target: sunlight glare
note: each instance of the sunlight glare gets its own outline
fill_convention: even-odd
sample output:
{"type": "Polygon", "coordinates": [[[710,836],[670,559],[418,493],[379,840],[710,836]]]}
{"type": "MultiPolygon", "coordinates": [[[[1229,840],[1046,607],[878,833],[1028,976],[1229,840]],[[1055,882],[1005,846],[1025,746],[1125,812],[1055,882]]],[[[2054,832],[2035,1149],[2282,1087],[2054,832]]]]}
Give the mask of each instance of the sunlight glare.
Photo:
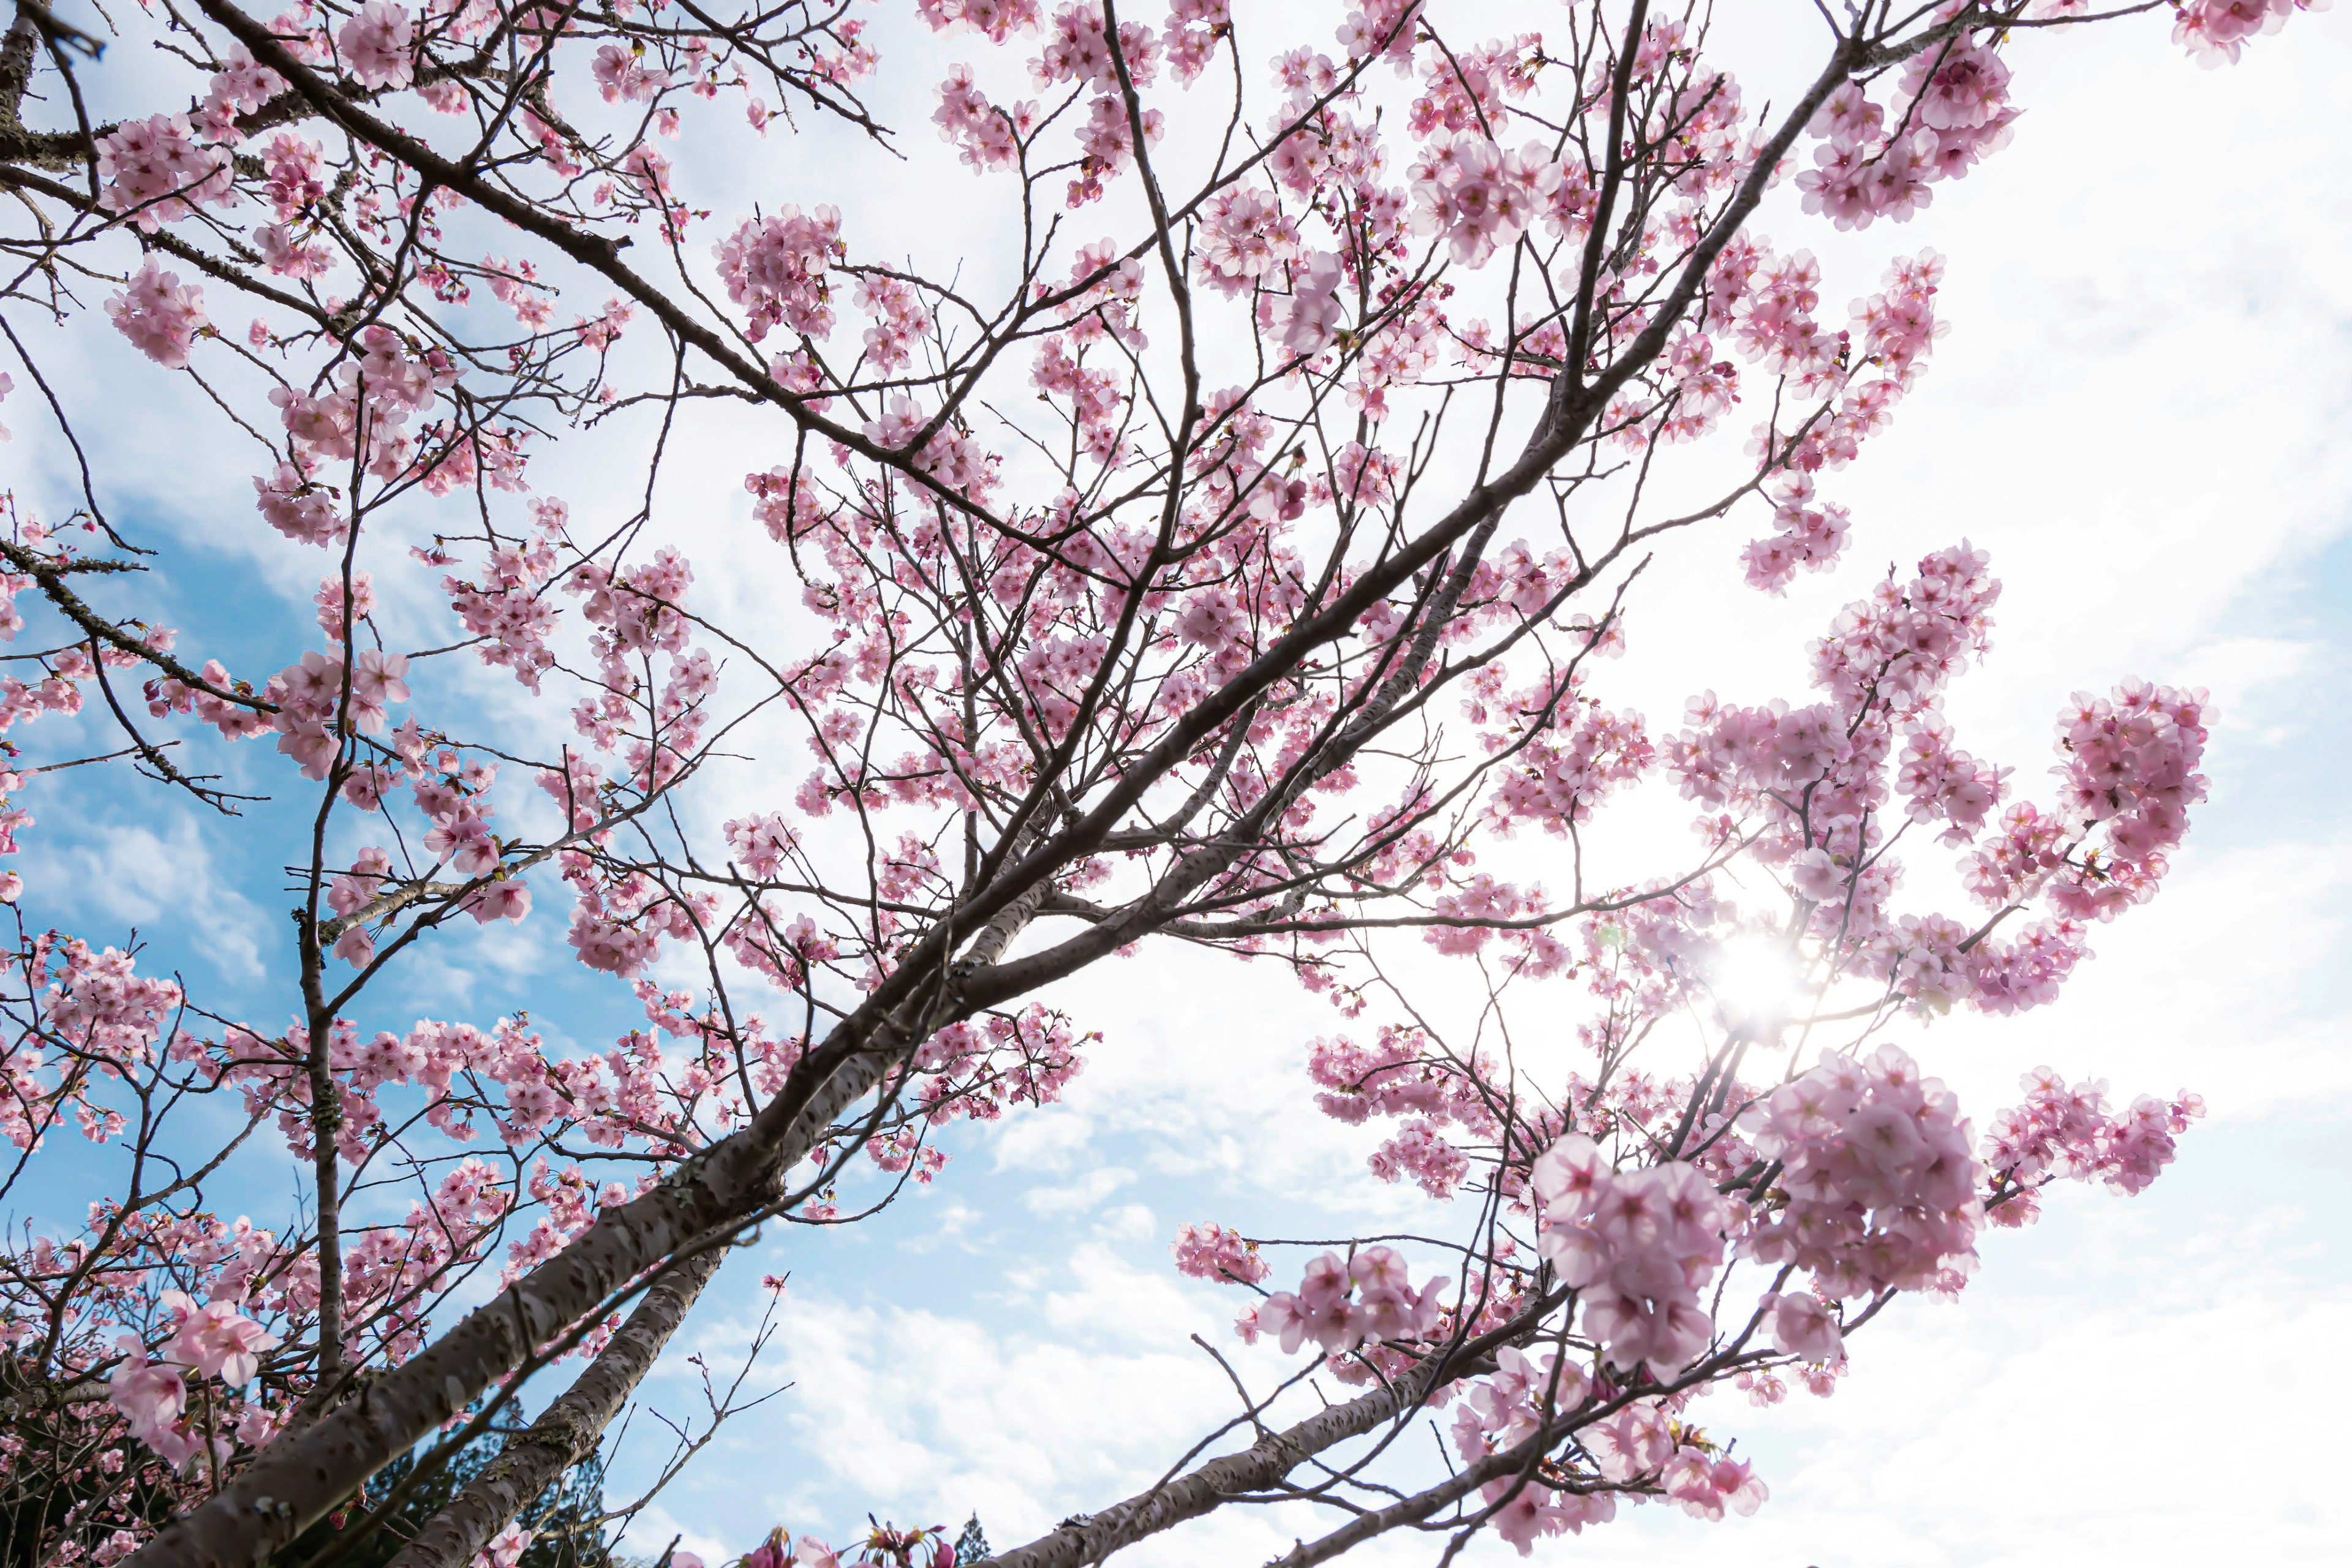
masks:
{"type": "Polygon", "coordinates": [[[1786,942],[1759,936],[1740,936],[1720,945],[1706,971],[1706,983],[1727,1026],[1773,1028],[1799,1009],[1802,978],[1786,942]]]}

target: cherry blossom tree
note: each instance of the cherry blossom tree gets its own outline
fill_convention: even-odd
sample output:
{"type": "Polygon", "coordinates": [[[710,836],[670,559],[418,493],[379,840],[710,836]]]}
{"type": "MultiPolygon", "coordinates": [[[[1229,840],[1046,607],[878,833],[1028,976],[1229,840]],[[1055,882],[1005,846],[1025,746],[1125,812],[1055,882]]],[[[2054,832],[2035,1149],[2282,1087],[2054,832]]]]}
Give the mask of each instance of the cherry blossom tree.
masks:
{"type": "MultiPolygon", "coordinates": [[[[2188,57],[2226,64],[2319,0],[1884,0],[1785,7],[1814,57],[1802,80],[1746,84],[1718,60],[1706,4],[1575,0],[1497,39],[1486,7],[1365,0],[1339,24],[1286,5],[689,0],[304,0],[271,17],[223,0],[145,0],[134,15],[18,0],[0,56],[9,414],[81,456],[91,422],[44,359],[135,348],[126,398],[178,382],[251,471],[255,545],[317,574],[315,627],[244,668],[165,624],[174,557],[110,512],[102,463],[46,514],[11,490],[0,553],[5,853],[101,765],[200,804],[238,858],[289,868],[297,905],[269,1016],[223,1011],[129,933],[52,929],[40,884],[7,871],[10,1193],[36,1205],[0,1261],[0,1468],[13,1561],[252,1564],[334,1523],[307,1563],[332,1568],[530,1394],[545,1403],[398,1548],[399,1568],[516,1563],[550,1489],[587,1460],[736,1244],[760,1225],[844,1226],[945,1172],[936,1130],[1049,1106],[1105,1039],[1056,986],[1182,942],[1283,971],[1339,1015],[1301,1086],[1330,1117],[1387,1128],[1370,1171],[1432,1199],[1425,1235],[1279,1247],[1204,1217],[1174,1238],[1175,1268],[1235,1292],[1235,1333],[1295,1359],[1153,1485],[991,1561],[1086,1563],[1229,1504],[1306,1504],[1301,1566],[1400,1530],[1517,1548],[1659,1501],[1707,1520],[1756,1510],[1769,1484],[1690,1409],[1708,1391],[1831,1394],[1862,1330],[1906,1294],[1962,1292],[1985,1226],[2027,1224],[2050,1181],[2146,1188],[2202,1107],[2034,1070],[2017,1106],[1968,1110],[1894,1037],[1955,1007],[2003,1016],[2054,999],[2099,928],[2155,896],[2202,793],[2203,694],[2134,680],[2061,713],[2049,775],[1962,750],[1945,696],[1992,645],[1993,564],[1963,540],[1874,578],[1810,642],[1811,689],[1755,708],[1695,695],[1678,722],[1610,704],[1662,541],[1699,535],[1770,595],[1869,535],[1835,487],[1931,363],[1944,258],[1898,243],[1881,277],[1829,280],[1801,232],[1898,226],[2011,142],[2018,40],[2168,26],[2188,57]],[[593,1051],[552,1046],[525,1015],[389,1025],[398,989],[456,926],[553,921],[624,1011],[593,1051]],[[795,147],[852,148],[888,190],[904,143],[936,132],[1002,217],[970,269],[890,261],[793,182],[795,147]],[[727,618],[656,491],[679,435],[719,409],[760,418],[746,523],[800,600],[727,618]],[[1636,879],[1588,870],[1615,799],[1677,794],[1697,837],[1636,879]],[[929,127],[879,115],[894,40],[929,30],[967,56],[928,92],[929,127]],[[239,1158],[282,1144],[306,1173],[299,1206],[227,1218],[215,1202],[239,1158]],[[567,450],[633,442],[634,494],[551,494],[567,450]],[[446,637],[391,642],[378,597],[430,595],[446,637]],[[729,158],[759,166],[757,198],[725,211],[693,205],[729,158]],[[120,738],[87,757],[45,742],[73,714],[120,738]],[[1293,1420],[1286,1397],[1323,1370],[1352,1392],[1293,1420]],[[68,1212],[43,1184],[107,1173],[68,1212]],[[1906,897],[1905,858],[1959,876],[1906,897]]],[[[950,1567],[943,1533],[877,1528],[865,1560],[950,1567]]],[[[742,1560],[833,1568],[835,1549],[780,1529],[742,1560]]]]}

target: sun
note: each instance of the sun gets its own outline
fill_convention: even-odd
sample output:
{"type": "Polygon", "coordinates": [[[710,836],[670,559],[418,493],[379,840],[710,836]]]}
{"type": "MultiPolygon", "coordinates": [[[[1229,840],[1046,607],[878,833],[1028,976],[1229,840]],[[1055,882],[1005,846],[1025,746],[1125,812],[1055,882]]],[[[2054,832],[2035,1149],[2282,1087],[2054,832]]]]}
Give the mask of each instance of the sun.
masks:
{"type": "Polygon", "coordinates": [[[1763,1029],[1776,1028],[1798,1010],[1802,990],[1802,977],[1794,955],[1785,941],[1760,936],[1739,936],[1719,944],[1701,975],[1727,1026],[1763,1029]]]}

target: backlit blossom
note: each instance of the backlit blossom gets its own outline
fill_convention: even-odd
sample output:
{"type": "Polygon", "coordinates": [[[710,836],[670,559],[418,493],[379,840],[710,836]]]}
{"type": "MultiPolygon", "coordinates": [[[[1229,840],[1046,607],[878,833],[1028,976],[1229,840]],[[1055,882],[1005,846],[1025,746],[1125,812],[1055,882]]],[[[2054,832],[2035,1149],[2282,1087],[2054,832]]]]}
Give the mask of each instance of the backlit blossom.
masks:
{"type": "Polygon", "coordinates": [[[347,71],[365,87],[374,89],[407,87],[414,76],[414,21],[408,11],[394,0],[367,0],[336,33],[336,43],[347,71]]]}
{"type": "Polygon", "coordinates": [[[105,307],[117,330],[150,358],[168,368],[185,368],[195,335],[211,325],[204,311],[202,289],[180,283],[177,274],[163,271],[151,257],[129,281],[125,290],[110,296],[105,307]]]}

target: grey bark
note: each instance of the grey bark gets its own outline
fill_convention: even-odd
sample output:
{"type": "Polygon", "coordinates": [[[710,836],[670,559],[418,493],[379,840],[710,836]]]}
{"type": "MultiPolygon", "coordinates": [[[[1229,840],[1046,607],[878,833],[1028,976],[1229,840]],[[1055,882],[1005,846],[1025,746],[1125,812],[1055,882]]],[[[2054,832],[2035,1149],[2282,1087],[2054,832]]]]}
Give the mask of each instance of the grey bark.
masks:
{"type": "Polygon", "coordinates": [[[301,1531],[353,1495],[370,1476],[418,1444],[500,1378],[520,1369],[549,1339],[600,1310],[612,1294],[691,1244],[714,1240],[759,1214],[775,1193],[783,1172],[806,1154],[843,1110],[874,1087],[898,1047],[891,1019],[859,1014],[842,1026],[795,1068],[784,1089],[751,1123],[651,1192],[602,1215],[587,1233],[399,1367],[371,1378],[308,1431],[266,1448],[227,1488],[166,1527],[136,1555],[142,1568],[152,1564],[261,1565],[301,1531]]]}
{"type": "Polygon", "coordinates": [[[1079,1568],[1244,1495],[1265,1491],[1317,1454],[1412,1413],[1432,1390],[1450,1381],[1492,1372],[1498,1348],[1526,1343],[1569,1293],[1555,1289],[1526,1302],[1511,1320],[1457,1344],[1438,1350],[1416,1366],[1349,1401],[1332,1405],[1236,1453],[1210,1460],[1181,1475],[1095,1514],[1067,1520],[1050,1535],[988,1560],[991,1568],[1079,1568]]]}
{"type": "Polygon", "coordinates": [[[1118,1550],[1214,1510],[1234,1497],[1259,1491],[1276,1483],[1316,1454],[1382,1426],[1419,1396],[1417,1380],[1410,1394],[1402,1384],[1381,1387],[1263,1438],[1247,1449],[1210,1460],[1173,1480],[1120,1502],[1101,1512],[1069,1520],[1046,1537],[989,1560],[992,1568],[1076,1568],[1100,1562],[1118,1550]]]}
{"type": "Polygon", "coordinates": [[[572,1387],[524,1431],[510,1438],[490,1466],[425,1524],[393,1559],[387,1568],[461,1568],[545,1489],[594,1452],[604,1431],[653,1364],[724,1258],[725,1248],[711,1247],[668,1268],[572,1387]]]}

